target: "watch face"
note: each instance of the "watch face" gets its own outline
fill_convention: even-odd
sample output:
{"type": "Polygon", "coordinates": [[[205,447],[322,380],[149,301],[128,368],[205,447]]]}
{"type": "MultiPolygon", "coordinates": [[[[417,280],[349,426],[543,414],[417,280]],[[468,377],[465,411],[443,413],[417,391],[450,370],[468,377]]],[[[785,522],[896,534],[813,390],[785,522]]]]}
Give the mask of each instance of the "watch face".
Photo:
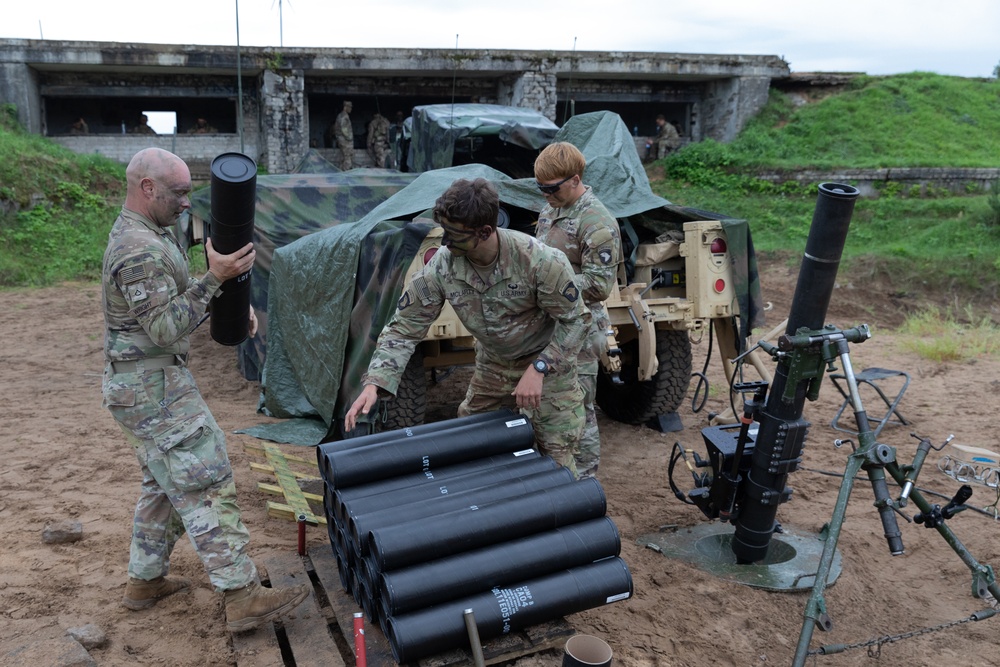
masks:
{"type": "Polygon", "coordinates": [[[549,370],[548,364],[544,361],[539,359],[534,362],[534,369],[543,374],[547,374],[549,370]]]}

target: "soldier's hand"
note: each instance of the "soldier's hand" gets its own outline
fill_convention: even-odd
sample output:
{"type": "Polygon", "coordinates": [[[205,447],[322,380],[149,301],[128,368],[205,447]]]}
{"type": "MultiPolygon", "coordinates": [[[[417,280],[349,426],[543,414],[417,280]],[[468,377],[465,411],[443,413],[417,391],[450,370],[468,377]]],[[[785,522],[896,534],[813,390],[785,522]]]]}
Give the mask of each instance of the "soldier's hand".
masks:
{"type": "Polygon", "coordinates": [[[250,306],[249,319],[249,335],[252,339],[255,335],[258,330],[258,320],[255,314],[255,312],[252,306],[250,306]]]}
{"type": "Polygon", "coordinates": [[[244,274],[252,268],[256,254],[251,242],[232,254],[224,255],[216,252],[210,239],[206,239],[206,249],[209,271],[215,275],[221,282],[244,274]]]}
{"type": "Polygon", "coordinates": [[[544,375],[535,370],[531,365],[525,371],[512,394],[515,398],[517,407],[529,409],[537,409],[540,405],[544,375]]]}
{"type": "Polygon", "coordinates": [[[356,425],[359,412],[363,415],[367,415],[377,401],[378,387],[374,385],[365,385],[361,393],[355,401],[345,416],[345,432],[350,432],[356,425]]]}

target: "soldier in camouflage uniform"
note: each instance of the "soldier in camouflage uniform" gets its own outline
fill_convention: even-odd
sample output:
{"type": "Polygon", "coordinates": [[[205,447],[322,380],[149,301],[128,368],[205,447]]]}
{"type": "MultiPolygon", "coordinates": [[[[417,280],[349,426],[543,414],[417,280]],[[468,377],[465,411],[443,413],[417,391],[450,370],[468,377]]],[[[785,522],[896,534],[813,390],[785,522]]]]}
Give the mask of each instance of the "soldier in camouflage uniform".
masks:
{"type": "Polygon", "coordinates": [[[512,403],[526,413],[533,425],[537,449],[576,473],[576,455],[585,418],[575,359],[589,332],[590,316],[583,304],[566,256],[519,232],[496,228],[500,199],[489,181],[459,179],[435,202],[434,219],[445,228],[444,246],[414,278],[400,297],[395,314],[380,336],[363,382],[363,390],[345,416],[346,432],[354,428],[358,414],[369,414],[381,391],[394,395],[411,354],[448,301],[476,339],[476,365],[465,399],[459,408],[459,416],[495,410],[512,403]]]}
{"type": "Polygon", "coordinates": [[[586,425],[580,442],[580,455],[575,464],[582,478],[596,474],[600,459],[600,440],[595,409],[596,387],[599,360],[611,326],[603,301],[608,298],[615,284],[618,268],[623,259],[620,231],[617,221],[597,198],[590,187],[582,184],[582,174],[586,165],[585,156],[573,145],[564,141],[548,145],[533,163],[536,181],[547,203],[539,215],[535,235],[543,243],[563,251],[573,267],[576,283],[592,316],[590,335],[578,358],[580,380],[585,396],[586,425]]]}
{"type": "Polygon", "coordinates": [[[665,116],[661,114],[656,117],[657,133],[655,138],[656,154],[656,159],[662,159],[680,145],[680,136],[676,128],[666,120],[665,116]]]}
{"type": "MultiPolygon", "coordinates": [[[[176,542],[186,531],[216,590],[224,591],[228,628],[232,631],[250,630],[292,609],[308,596],[308,588],[264,589],[257,584],[255,566],[246,551],[250,535],[242,522],[224,436],[200,394],[186,365],[190,333],[197,327],[210,301],[224,281],[250,271],[256,255],[251,243],[231,255],[221,255],[206,241],[209,270],[202,278],[189,278],[186,260],[170,228],[190,205],[191,179],[189,169],[179,157],[156,147],[137,152],[126,169],[127,191],[125,204],[111,231],[104,257],[102,303],[105,316],[105,371],[103,385],[104,403],[120,426],[138,459],[143,479],[135,512],[124,606],[132,610],[148,608],[164,597],[189,587],[189,581],[167,577],[170,556],[176,542]]],[[[250,334],[256,333],[256,319],[251,309],[250,334]]]]}
{"type": "Polygon", "coordinates": [[[388,137],[389,129],[390,125],[388,119],[383,116],[379,113],[376,113],[368,126],[367,144],[369,152],[373,160],[375,167],[381,168],[385,168],[389,144],[388,137]]]}
{"type": "Polygon", "coordinates": [[[350,116],[352,109],[352,102],[344,101],[342,110],[337,116],[334,122],[334,138],[338,147],[341,152],[341,162],[340,167],[344,172],[353,168],[353,161],[354,139],[353,128],[350,116]]]}

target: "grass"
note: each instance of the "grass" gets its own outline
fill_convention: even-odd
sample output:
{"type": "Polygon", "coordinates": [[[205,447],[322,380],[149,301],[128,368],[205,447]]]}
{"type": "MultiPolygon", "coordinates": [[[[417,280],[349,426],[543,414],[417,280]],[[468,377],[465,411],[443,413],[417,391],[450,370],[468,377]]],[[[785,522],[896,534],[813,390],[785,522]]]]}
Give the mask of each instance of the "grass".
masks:
{"type": "Polygon", "coordinates": [[[41,137],[24,132],[18,125],[12,105],[0,105],[0,254],[0,286],[39,286],[67,280],[93,280],[99,278],[103,253],[109,231],[124,199],[124,166],[100,156],[76,154],[41,137]]]}
{"type": "Polygon", "coordinates": [[[899,330],[902,347],[932,361],[941,362],[967,362],[978,358],[1000,354],[1000,328],[988,318],[978,317],[968,308],[961,317],[956,317],[954,313],[931,308],[909,317],[899,330]]]}

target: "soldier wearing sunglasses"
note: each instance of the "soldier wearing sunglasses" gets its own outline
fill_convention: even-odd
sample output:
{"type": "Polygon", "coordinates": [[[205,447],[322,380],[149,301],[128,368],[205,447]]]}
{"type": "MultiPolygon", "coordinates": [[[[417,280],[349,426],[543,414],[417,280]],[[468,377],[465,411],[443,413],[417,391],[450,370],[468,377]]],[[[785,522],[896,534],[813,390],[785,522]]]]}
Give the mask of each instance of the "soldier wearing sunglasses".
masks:
{"type": "Polygon", "coordinates": [[[465,399],[457,411],[462,416],[516,406],[532,421],[537,449],[576,473],[576,459],[585,417],[576,361],[590,329],[590,314],[582,302],[567,256],[526,234],[496,227],[500,199],[491,183],[481,178],[474,181],[459,179],[436,201],[433,219],[444,227],[443,247],[413,278],[398,301],[396,313],[381,334],[367,372],[362,379],[363,389],[345,416],[345,431],[354,429],[359,414],[368,415],[381,392],[394,395],[409,358],[448,301],[476,340],[476,365],[465,399]]]}
{"type": "Polygon", "coordinates": [[[534,163],[536,183],[547,202],[538,219],[535,236],[544,243],[563,251],[568,258],[575,272],[575,281],[592,316],[588,341],[581,350],[578,362],[581,383],[585,396],[585,425],[576,466],[581,477],[594,476],[600,462],[600,441],[595,408],[598,362],[610,323],[603,301],[607,299],[615,284],[618,266],[624,260],[618,223],[594,194],[591,188],[581,182],[586,163],[585,157],[575,146],[567,142],[557,142],[545,147],[534,163]]]}

